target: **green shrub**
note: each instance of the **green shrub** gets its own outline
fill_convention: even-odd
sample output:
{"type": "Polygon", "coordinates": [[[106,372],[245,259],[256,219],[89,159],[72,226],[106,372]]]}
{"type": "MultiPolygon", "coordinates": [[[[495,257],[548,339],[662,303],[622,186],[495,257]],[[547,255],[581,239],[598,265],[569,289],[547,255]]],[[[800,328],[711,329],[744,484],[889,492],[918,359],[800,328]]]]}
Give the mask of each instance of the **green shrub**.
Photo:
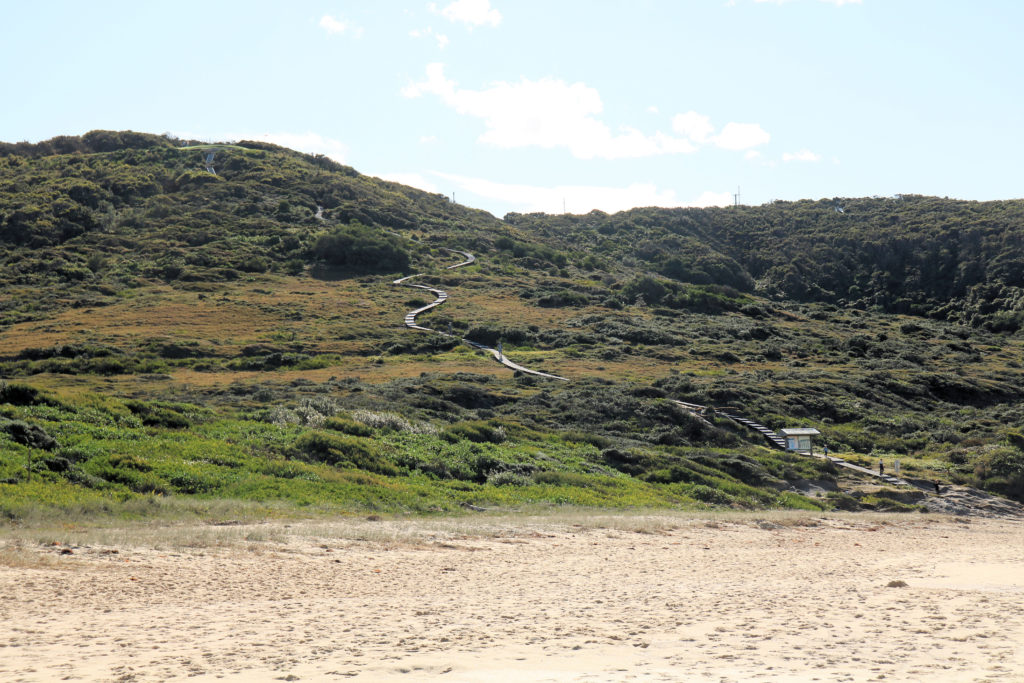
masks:
{"type": "Polygon", "coordinates": [[[347,418],[339,417],[331,417],[324,420],[323,428],[359,437],[369,437],[373,435],[373,430],[367,426],[363,424],[347,418]]]}
{"type": "Polygon", "coordinates": [[[858,511],[862,509],[862,505],[858,499],[848,494],[837,491],[831,491],[826,496],[826,500],[831,504],[834,509],[845,511],[858,511]]]}
{"type": "Polygon", "coordinates": [[[974,475],[983,488],[1011,497],[1024,502],[1024,452],[1015,448],[1002,447],[987,453],[976,462],[974,470],[974,475]]]}
{"type": "Polygon", "coordinates": [[[352,467],[387,475],[396,475],[397,471],[393,464],[382,458],[363,440],[319,431],[311,431],[298,437],[289,451],[294,457],[311,462],[325,463],[337,467],[352,467]]]}
{"type": "Polygon", "coordinates": [[[39,390],[31,386],[18,383],[9,383],[4,381],[0,381],[0,404],[7,403],[18,406],[25,406],[41,404],[52,404],[52,402],[42,396],[39,390]]]}
{"type": "Polygon", "coordinates": [[[348,225],[339,227],[328,233],[324,233],[318,236],[312,248],[312,254],[316,259],[331,265],[344,267],[363,272],[401,272],[409,267],[409,255],[402,247],[398,239],[367,227],[357,222],[348,225]]]}
{"type": "Polygon", "coordinates": [[[507,439],[507,433],[503,426],[490,424],[482,421],[465,421],[450,426],[444,429],[441,436],[452,443],[462,440],[466,440],[477,443],[502,443],[507,439]]]}
{"type": "Polygon", "coordinates": [[[641,477],[646,481],[653,483],[665,484],[680,483],[688,483],[710,485],[714,484],[714,479],[690,468],[680,465],[673,465],[672,467],[655,470],[647,473],[641,477]]]}
{"type": "Polygon", "coordinates": [[[694,499],[708,504],[717,505],[728,505],[734,502],[734,499],[729,495],[721,490],[701,484],[695,484],[685,490],[686,494],[694,499]]]}
{"type": "Polygon", "coordinates": [[[169,477],[169,482],[179,493],[192,494],[198,494],[211,492],[219,487],[220,483],[216,478],[204,476],[198,472],[184,471],[169,477]]]}
{"type": "Polygon", "coordinates": [[[1024,451],[1024,435],[1018,430],[1008,430],[1005,434],[1008,443],[1018,449],[1024,451]]]}
{"type": "Polygon", "coordinates": [[[152,470],[152,466],[147,461],[143,460],[140,456],[132,454],[116,454],[108,457],[107,461],[112,467],[119,468],[125,468],[143,472],[147,472],[152,470]]]}
{"type": "Polygon", "coordinates": [[[757,486],[776,481],[761,464],[749,458],[741,456],[733,457],[712,457],[699,455],[692,458],[694,462],[725,472],[734,478],[745,483],[757,486]]]}
{"type": "Polygon", "coordinates": [[[594,446],[600,449],[608,449],[612,444],[612,440],[607,437],[589,432],[577,431],[564,432],[560,435],[561,439],[567,442],[586,443],[594,446]]]}
{"type": "Polygon", "coordinates": [[[149,465],[136,456],[132,455],[118,455],[92,461],[83,467],[86,473],[111,483],[120,484],[137,493],[171,493],[170,486],[151,470],[149,465]]]}
{"type": "Polygon", "coordinates": [[[183,408],[177,405],[154,402],[147,402],[136,400],[125,401],[125,406],[147,426],[156,426],[180,429],[189,427],[191,424],[189,419],[180,412],[183,408]]]}
{"type": "Polygon", "coordinates": [[[825,507],[818,502],[808,497],[789,491],[784,491],[779,494],[779,501],[784,507],[811,511],[820,511],[825,507]]]}
{"type": "Polygon", "coordinates": [[[487,483],[496,486],[524,486],[528,485],[532,482],[530,478],[517,472],[509,471],[501,471],[493,474],[487,477],[487,483]]]}
{"type": "Polygon", "coordinates": [[[603,463],[619,471],[632,476],[636,476],[641,474],[649,469],[653,463],[650,457],[642,453],[638,453],[634,451],[625,451],[614,448],[607,448],[601,452],[601,456],[603,463]]]}

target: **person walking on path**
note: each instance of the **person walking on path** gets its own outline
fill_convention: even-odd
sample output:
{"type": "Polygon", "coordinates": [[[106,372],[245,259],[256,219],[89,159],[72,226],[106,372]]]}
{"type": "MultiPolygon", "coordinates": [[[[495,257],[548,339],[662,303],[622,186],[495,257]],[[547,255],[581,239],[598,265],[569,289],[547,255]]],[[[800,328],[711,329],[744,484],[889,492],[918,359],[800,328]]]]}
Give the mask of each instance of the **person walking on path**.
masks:
{"type": "Polygon", "coordinates": [[[829,456],[829,449],[827,445],[823,445],[823,449],[824,456],[827,460],[829,456]]]}
{"type": "Polygon", "coordinates": [[[882,459],[880,457],[878,465],[879,472],[879,476],[884,476],[884,463],[882,459]]]}

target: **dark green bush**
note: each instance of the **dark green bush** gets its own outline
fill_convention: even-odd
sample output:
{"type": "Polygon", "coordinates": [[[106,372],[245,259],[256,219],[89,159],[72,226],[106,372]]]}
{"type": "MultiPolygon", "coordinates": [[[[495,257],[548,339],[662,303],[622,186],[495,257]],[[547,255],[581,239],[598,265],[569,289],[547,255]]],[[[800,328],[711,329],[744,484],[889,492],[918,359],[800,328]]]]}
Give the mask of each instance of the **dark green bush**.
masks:
{"type": "Polygon", "coordinates": [[[409,267],[409,256],[398,239],[363,225],[357,221],[320,235],[316,240],[311,250],[314,258],[330,265],[344,267],[361,272],[401,272],[409,267]]]}
{"type": "Polygon", "coordinates": [[[643,453],[627,450],[622,450],[614,448],[607,448],[601,452],[601,456],[603,463],[619,471],[632,476],[636,476],[642,474],[653,466],[654,462],[651,457],[643,453]]]}
{"type": "Polygon", "coordinates": [[[45,450],[52,450],[58,446],[57,441],[42,428],[37,425],[29,424],[20,420],[8,420],[0,417],[0,431],[4,432],[15,442],[30,448],[37,448],[45,450]]]}
{"type": "Polygon", "coordinates": [[[725,472],[734,478],[748,484],[759,486],[777,481],[761,464],[754,460],[743,456],[729,457],[698,456],[691,458],[694,462],[725,472]]]}
{"type": "Polygon", "coordinates": [[[24,406],[51,403],[48,399],[44,398],[39,390],[29,385],[0,381],[0,404],[7,403],[18,406],[24,406]]]}
{"type": "Polygon", "coordinates": [[[191,423],[189,419],[180,412],[183,408],[177,405],[155,402],[147,402],[136,400],[130,400],[125,402],[126,407],[135,415],[139,417],[145,426],[157,426],[180,429],[189,427],[191,423]]]}

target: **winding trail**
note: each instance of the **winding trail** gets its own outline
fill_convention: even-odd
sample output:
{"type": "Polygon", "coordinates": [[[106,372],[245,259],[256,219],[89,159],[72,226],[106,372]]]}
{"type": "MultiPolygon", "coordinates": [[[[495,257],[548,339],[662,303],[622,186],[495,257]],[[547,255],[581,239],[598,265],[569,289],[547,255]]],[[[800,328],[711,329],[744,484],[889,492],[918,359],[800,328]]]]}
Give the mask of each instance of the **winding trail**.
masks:
{"type": "MultiPolygon", "coordinates": [[[[428,332],[451,338],[457,338],[471,347],[489,352],[499,363],[515,371],[530,375],[563,381],[569,381],[567,378],[552,374],[530,369],[515,363],[505,357],[503,351],[463,338],[459,338],[452,334],[417,324],[416,316],[444,304],[449,297],[448,293],[443,290],[425,285],[412,284],[407,281],[425,274],[419,273],[393,280],[391,284],[424,290],[432,293],[436,298],[433,302],[408,312],[405,316],[404,323],[407,328],[428,332]]],[[[453,249],[447,249],[449,252],[463,256],[465,260],[459,263],[446,267],[448,271],[474,263],[476,259],[471,253],[453,249]]]]}
{"type": "MultiPolygon", "coordinates": [[[[404,323],[407,328],[432,333],[451,338],[457,338],[462,342],[474,348],[487,351],[501,364],[511,369],[525,374],[568,382],[568,378],[527,368],[513,362],[506,358],[501,350],[445,332],[417,324],[416,316],[446,303],[449,296],[447,292],[438,288],[419,284],[412,284],[407,281],[425,274],[417,273],[394,280],[391,284],[419,289],[430,292],[436,297],[434,301],[424,306],[410,311],[405,315],[404,323]]],[[[754,421],[739,415],[734,408],[709,408],[717,414],[745,427],[756,431],[764,437],[772,447],[781,450],[787,450],[785,440],[774,431],[754,421]]],[[[905,480],[850,463],[841,458],[825,455],[824,457],[835,465],[877,478],[894,485],[913,485],[905,480]]],[[[709,407],[672,399],[672,402],[703,419],[703,415],[709,407]]],[[[463,256],[466,260],[446,267],[448,271],[474,263],[476,259],[471,253],[453,249],[445,249],[449,252],[463,256]]]]}

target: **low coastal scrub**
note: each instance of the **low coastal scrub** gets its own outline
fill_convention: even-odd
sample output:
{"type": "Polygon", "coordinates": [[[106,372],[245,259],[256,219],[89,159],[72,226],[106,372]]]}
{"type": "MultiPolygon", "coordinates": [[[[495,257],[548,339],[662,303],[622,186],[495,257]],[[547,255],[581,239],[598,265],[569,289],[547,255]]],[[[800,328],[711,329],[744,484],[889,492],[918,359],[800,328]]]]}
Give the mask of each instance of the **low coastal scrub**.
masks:
{"type": "MultiPolygon", "coordinates": [[[[45,510],[92,514],[145,515],[149,508],[136,502],[155,498],[237,501],[241,504],[284,505],[297,510],[442,512],[473,506],[564,505],[701,509],[710,507],[820,509],[818,502],[778,488],[776,475],[794,467],[786,458],[748,448],[746,453],[637,445],[620,451],[597,448],[608,440],[545,435],[510,421],[466,420],[440,428],[422,420],[405,418],[395,413],[360,410],[343,413],[322,399],[319,409],[336,413],[313,426],[300,420],[271,421],[236,411],[215,411],[180,402],[115,399],[87,393],[56,397],[24,384],[2,385],[7,402],[0,406],[0,517],[19,519],[45,514],[45,510]]],[[[292,407],[294,414],[309,413],[312,403],[292,407]]]]}

